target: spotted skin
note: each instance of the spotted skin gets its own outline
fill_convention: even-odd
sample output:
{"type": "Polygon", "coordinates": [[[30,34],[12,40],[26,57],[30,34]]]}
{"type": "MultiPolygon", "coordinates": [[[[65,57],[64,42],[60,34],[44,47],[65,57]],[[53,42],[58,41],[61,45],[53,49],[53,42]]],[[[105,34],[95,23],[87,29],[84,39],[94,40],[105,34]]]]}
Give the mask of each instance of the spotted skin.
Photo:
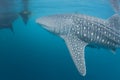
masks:
{"type": "Polygon", "coordinates": [[[107,20],[104,20],[96,18],[90,17],[83,15],[75,15],[78,17],[74,19],[76,20],[73,20],[73,21],[75,25],[75,26],[71,28],[75,28],[77,28],[73,30],[71,29],[71,32],[75,34],[81,39],[87,43],[90,43],[88,44],[92,43],[96,44],[100,46],[107,47],[112,48],[110,49],[118,47],[120,43],[120,39],[119,34],[112,29],[107,28],[109,27],[109,24],[107,20]]]}
{"type": "MultiPolygon", "coordinates": [[[[103,48],[111,49],[112,51],[119,47],[120,43],[120,33],[113,29],[114,25],[111,28],[111,24],[114,24],[114,20],[115,18],[114,16],[107,20],[102,19],[93,17],[80,14],[59,14],[57,15],[42,17],[36,20],[37,23],[43,26],[43,28],[44,28],[50,32],[51,32],[59,36],[64,39],[65,42],[67,46],[72,58],[75,65],[82,76],[85,76],[86,74],[85,56],[84,54],[85,48],[88,45],[97,46],[103,48]]],[[[116,25],[116,26],[120,26],[120,25],[116,25]]]]}

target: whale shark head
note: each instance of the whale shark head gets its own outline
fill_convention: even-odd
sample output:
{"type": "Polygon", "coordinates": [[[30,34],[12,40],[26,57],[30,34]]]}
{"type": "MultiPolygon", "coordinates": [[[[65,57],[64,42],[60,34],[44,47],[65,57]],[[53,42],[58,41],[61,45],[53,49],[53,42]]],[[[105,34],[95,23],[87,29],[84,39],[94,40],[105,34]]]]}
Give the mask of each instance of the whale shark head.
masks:
{"type": "Polygon", "coordinates": [[[43,26],[43,28],[51,32],[58,34],[65,34],[66,33],[66,29],[67,30],[71,27],[73,22],[72,23],[72,18],[69,17],[73,15],[68,15],[70,16],[66,15],[52,15],[54,16],[50,16],[42,17],[36,20],[37,23],[43,26]]]}

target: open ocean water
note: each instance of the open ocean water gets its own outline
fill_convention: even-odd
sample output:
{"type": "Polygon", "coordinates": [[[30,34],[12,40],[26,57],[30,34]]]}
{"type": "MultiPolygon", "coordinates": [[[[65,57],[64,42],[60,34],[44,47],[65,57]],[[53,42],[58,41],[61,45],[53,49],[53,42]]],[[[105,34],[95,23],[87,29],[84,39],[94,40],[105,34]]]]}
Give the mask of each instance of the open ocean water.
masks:
{"type": "MultiPolygon", "coordinates": [[[[69,13],[79,13],[97,17],[105,19],[107,19],[113,15],[114,14],[115,14],[113,10],[109,1],[110,0],[29,0],[28,6],[30,6],[28,8],[31,12],[32,13],[26,26],[19,15],[16,20],[12,23],[14,32],[13,32],[9,29],[1,29],[0,32],[0,80],[120,80],[120,49],[117,49],[116,54],[112,54],[112,52],[108,50],[104,49],[99,49],[86,47],[85,52],[86,65],[87,69],[87,73],[85,77],[82,77],[77,70],[73,62],[69,52],[66,46],[64,41],[60,38],[54,35],[53,35],[40,27],[40,25],[36,24],[35,20],[40,17],[43,16],[54,14],[69,13]]],[[[0,5],[4,5],[6,6],[4,7],[0,9],[0,13],[7,13],[11,12],[15,14],[19,13],[22,9],[22,4],[21,0],[12,0],[8,0],[9,3],[12,3],[12,1],[14,1],[14,5],[6,7],[8,4],[7,5],[3,4],[0,4],[0,5]]],[[[2,3],[3,0],[0,0],[0,3],[2,3]]]]}

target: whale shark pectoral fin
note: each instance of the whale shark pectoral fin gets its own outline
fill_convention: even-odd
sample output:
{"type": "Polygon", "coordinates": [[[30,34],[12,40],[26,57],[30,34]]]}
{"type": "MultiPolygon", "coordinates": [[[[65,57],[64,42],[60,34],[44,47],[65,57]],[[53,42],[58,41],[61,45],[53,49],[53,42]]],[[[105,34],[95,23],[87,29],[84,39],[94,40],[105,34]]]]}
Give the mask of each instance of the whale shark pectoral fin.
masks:
{"type": "Polygon", "coordinates": [[[70,53],[71,53],[71,56],[75,65],[82,76],[85,76],[86,74],[86,70],[85,59],[84,54],[85,46],[88,44],[84,42],[80,40],[80,39],[76,37],[77,38],[73,37],[75,38],[71,37],[67,37],[69,38],[65,37],[64,38],[62,37],[65,41],[70,53]]]}

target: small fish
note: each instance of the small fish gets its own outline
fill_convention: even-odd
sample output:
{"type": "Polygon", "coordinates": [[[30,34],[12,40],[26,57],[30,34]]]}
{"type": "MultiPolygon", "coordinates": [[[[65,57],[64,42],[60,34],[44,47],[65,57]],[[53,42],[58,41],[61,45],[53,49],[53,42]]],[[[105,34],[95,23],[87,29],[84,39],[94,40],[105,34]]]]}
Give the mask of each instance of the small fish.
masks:
{"type": "Polygon", "coordinates": [[[22,17],[24,23],[27,24],[28,21],[31,14],[31,11],[29,9],[29,0],[22,0],[23,8],[22,12],[20,12],[20,16],[22,17]]]}
{"type": "Polygon", "coordinates": [[[25,10],[21,12],[20,15],[22,18],[24,23],[27,24],[28,21],[31,14],[31,12],[26,10],[25,10]]]}

